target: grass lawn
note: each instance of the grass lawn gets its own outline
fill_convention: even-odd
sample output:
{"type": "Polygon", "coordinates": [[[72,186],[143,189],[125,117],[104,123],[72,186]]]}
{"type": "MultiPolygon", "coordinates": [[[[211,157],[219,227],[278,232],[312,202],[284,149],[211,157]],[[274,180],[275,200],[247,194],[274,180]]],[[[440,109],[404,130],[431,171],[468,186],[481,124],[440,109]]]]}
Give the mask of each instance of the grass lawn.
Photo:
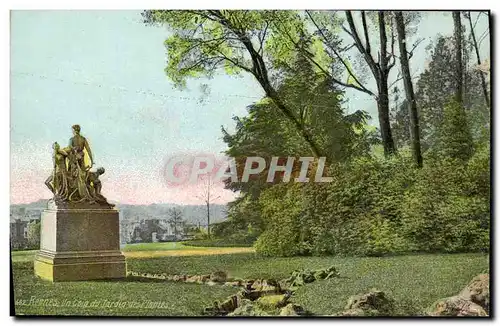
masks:
{"type": "MultiPolygon", "coordinates": [[[[127,258],[149,258],[171,256],[189,256],[212,255],[217,255],[241,253],[253,253],[254,249],[250,247],[202,247],[186,246],[179,242],[165,242],[163,243],[148,243],[126,244],[121,250],[127,258]]],[[[37,250],[30,250],[26,251],[12,251],[12,261],[17,262],[28,261],[32,261],[37,250]]]]}
{"type": "Polygon", "coordinates": [[[250,278],[286,278],[294,269],[317,269],[335,265],[341,274],[340,278],[308,284],[297,291],[293,301],[302,305],[316,314],[332,314],[342,310],[350,296],[375,288],[388,292],[397,302],[402,314],[415,314],[431,305],[435,300],[456,294],[476,275],[489,267],[489,256],[484,254],[422,255],[414,255],[387,257],[344,258],[328,257],[307,257],[273,258],[261,257],[255,254],[235,254],[233,255],[178,257],[168,257],[144,260],[128,260],[128,270],[153,273],[159,271],[172,274],[196,274],[222,270],[227,271],[231,277],[250,278]]]}
{"type": "Polygon", "coordinates": [[[13,267],[16,314],[35,315],[72,315],[147,316],[193,316],[200,315],[204,307],[209,306],[216,300],[221,300],[234,293],[234,289],[218,286],[211,287],[204,285],[167,282],[158,282],[137,278],[128,278],[122,281],[95,281],[52,283],[37,279],[33,274],[33,266],[31,262],[14,262],[13,267]]]}
{"type": "MultiPolygon", "coordinates": [[[[313,313],[322,315],[331,314],[341,311],[345,305],[349,296],[374,288],[386,291],[396,300],[400,313],[406,315],[417,314],[440,298],[456,294],[476,275],[488,268],[488,255],[479,254],[429,255],[414,255],[376,258],[372,257],[358,258],[314,257],[269,258],[259,256],[253,253],[194,256],[176,256],[153,258],[135,258],[127,257],[128,270],[139,272],[181,274],[204,274],[219,270],[227,271],[232,277],[251,278],[263,277],[280,279],[288,276],[293,270],[302,268],[315,269],[335,265],[341,274],[340,278],[312,283],[298,289],[292,301],[302,305],[313,313]]],[[[29,255],[20,253],[13,254],[14,281],[16,300],[28,300],[33,296],[39,298],[93,300],[116,302],[163,302],[164,308],[156,309],[123,307],[117,308],[46,307],[22,305],[17,305],[17,313],[123,315],[199,315],[204,306],[210,305],[213,301],[222,299],[235,292],[235,289],[216,286],[211,287],[203,285],[166,282],[151,282],[138,279],[128,279],[124,281],[117,281],[50,283],[38,280],[33,276],[32,262],[26,261],[29,255]]]]}

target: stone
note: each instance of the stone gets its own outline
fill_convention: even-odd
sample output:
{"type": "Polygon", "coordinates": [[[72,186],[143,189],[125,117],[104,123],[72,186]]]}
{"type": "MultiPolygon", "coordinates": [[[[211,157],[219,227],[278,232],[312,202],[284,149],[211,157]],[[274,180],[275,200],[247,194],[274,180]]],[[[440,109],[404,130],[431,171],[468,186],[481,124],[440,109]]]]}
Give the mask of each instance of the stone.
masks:
{"type": "Polygon", "coordinates": [[[490,297],[489,292],[489,274],[479,274],[471,280],[471,282],[460,292],[459,296],[460,296],[477,304],[482,307],[485,311],[489,312],[489,306],[490,302],[489,297],[490,297]]]}
{"type": "Polygon", "coordinates": [[[429,313],[430,316],[488,316],[488,313],[479,305],[458,295],[439,300],[434,304],[429,313]]]}
{"type": "Polygon", "coordinates": [[[213,281],[210,280],[205,283],[205,284],[209,286],[213,286],[219,284],[213,281]]]}
{"type": "Polygon", "coordinates": [[[257,280],[251,285],[251,289],[257,291],[270,294],[273,293],[280,293],[281,291],[280,286],[278,282],[274,280],[270,280],[263,279],[265,280],[257,280]]]}
{"type": "Polygon", "coordinates": [[[240,287],[242,284],[243,283],[239,280],[235,281],[229,281],[224,283],[223,286],[234,287],[240,287]]]}
{"type": "Polygon", "coordinates": [[[51,282],[126,278],[126,265],[125,258],[120,250],[119,241],[119,214],[116,208],[62,208],[52,205],[49,209],[43,210],[41,218],[41,237],[40,250],[36,255],[34,263],[35,275],[51,282]]]}
{"type": "Polygon", "coordinates": [[[387,316],[392,314],[394,309],[394,304],[393,300],[388,297],[384,292],[379,290],[374,289],[367,293],[355,295],[350,297],[346,306],[344,310],[353,310],[360,309],[370,313],[371,314],[375,313],[377,315],[387,316]]]}
{"type": "Polygon", "coordinates": [[[380,312],[377,310],[371,309],[367,309],[355,308],[353,309],[349,309],[344,311],[339,315],[342,316],[357,316],[361,317],[376,316],[380,315],[380,312]]]}
{"type": "Polygon", "coordinates": [[[222,283],[226,281],[227,277],[227,273],[223,271],[215,271],[217,272],[213,272],[210,276],[210,280],[214,282],[217,282],[222,283]]]}
{"type": "Polygon", "coordinates": [[[235,310],[227,315],[228,316],[269,316],[270,314],[266,312],[261,309],[251,301],[246,299],[243,299],[235,310]]]}
{"type": "Polygon", "coordinates": [[[204,283],[210,280],[210,275],[201,275],[199,281],[200,283],[204,283]]]}
{"type": "Polygon", "coordinates": [[[291,303],[290,303],[281,309],[279,315],[282,316],[298,316],[305,315],[305,310],[299,305],[291,303]]]}
{"type": "Polygon", "coordinates": [[[285,306],[289,297],[288,295],[284,294],[279,294],[277,295],[268,295],[259,297],[256,301],[256,303],[260,305],[263,309],[273,309],[280,308],[285,306]]]}
{"type": "Polygon", "coordinates": [[[238,297],[237,295],[232,295],[234,296],[231,296],[220,304],[218,307],[218,309],[220,313],[225,315],[229,313],[234,311],[238,306],[239,302],[238,297]]]}
{"type": "Polygon", "coordinates": [[[201,276],[197,275],[193,275],[195,276],[188,276],[185,281],[185,282],[190,283],[201,283],[201,276]]]}

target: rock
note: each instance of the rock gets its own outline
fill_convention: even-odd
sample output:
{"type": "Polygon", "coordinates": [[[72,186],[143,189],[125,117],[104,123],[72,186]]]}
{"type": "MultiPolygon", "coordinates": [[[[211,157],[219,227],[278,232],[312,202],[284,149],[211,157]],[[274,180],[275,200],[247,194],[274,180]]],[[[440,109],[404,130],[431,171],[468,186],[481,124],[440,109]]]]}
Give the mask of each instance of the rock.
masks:
{"type": "Polygon", "coordinates": [[[222,285],[225,286],[236,287],[240,287],[242,282],[239,280],[237,281],[232,281],[226,282],[222,285]]]}
{"type": "Polygon", "coordinates": [[[212,286],[217,285],[217,283],[210,280],[204,283],[207,284],[205,285],[212,286]]]}
{"type": "Polygon", "coordinates": [[[201,275],[200,278],[200,282],[203,283],[208,281],[209,279],[210,281],[210,275],[206,274],[208,275],[201,275]]]}
{"type": "Polygon", "coordinates": [[[192,275],[194,276],[188,276],[185,281],[185,282],[190,283],[200,283],[201,281],[201,276],[197,275],[192,275]]]}
{"type": "Polygon", "coordinates": [[[471,301],[476,304],[480,306],[487,312],[489,312],[489,306],[490,302],[489,297],[489,274],[479,274],[471,280],[471,282],[460,292],[459,296],[463,298],[471,301]]]}
{"type": "Polygon", "coordinates": [[[210,280],[214,282],[219,282],[221,283],[226,281],[227,277],[227,273],[223,271],[215,271],[217,272],[213,272],[210,276],[210,280]]]}
{"type": "Polygon", "coordinates": [[[251,286],[252,290],[270,294],[273,293],[279,294],[281,291],[280,286],[278,282],[274,280],[269,280],[263,279],[265,280],[256,280],[251,286]]]}
{"type": "Polygon", "coordinates": [[[263,309],[274,310],[272,309],[280,308],[285,306],[289,298],[289,296],[284,294],[280,294],[276,295],[270,295],[259,297],[256,301],[256,303],[260,305],[263,309]]]}
{"type": "Polygon", "coordinates": [[[240,304],[233,312],[228,314],[227,316],[269,316],[270,314],[262,310],[256,305],[253,304],[251,300],[243,299],[240,303],[240,304]]]}
{"type": "Polygon", "coordinates": [[[328,275],[329,274],[325,271],[327,270],[318,270],[314,272],[314,276],[316,280],[321,280],[325,279],[328,275]]]}
{"type": "Polygon", "coordinates": [[[325,279],[329,279],[331,278],[340,276],[340,274],[337,270],[336,267],[332,266],[326,269],[327,274],[328,273],[325,279]]]}
{"type": "Polygon", "coordinates": [[[181,281],[181,276],[179,275],[174,275],[172,278],[172,280],[178,282],[176,281],[181,281]]]}
{"type": "Polygon", "coordinates": [[[218,307],[218,309],[220,313],[225,315],[232,312],[238,307],[239,301],[237,295],[233,295],[221,303],[218,307]]]}
{"type": "Polygon", "coordinates": [[[353,296],[350,297],[346,306],[344,310],[356,310],[358,309],[365,310],[365,313],[375,314],[384,316],[391,315],[394,309],[394,303],[392,299],[388,298],[386,294],[382,291],[374,289],[370,291],[370,292],[353,296]]]}
{"type": "Polygon", "coordinates": [[[290,303],[281,309],[279,315],[282,316],[298,316],[305,315],[305,310],[299,305],[291,303],[290,303]]]}
{"type": "Polygon", "coordinates": [[[354,308],[356,309],[351,309],[343,311],[340,315],[341,316],[361,316],[359,317],[377,316],[380,314],[378,310],[368,309],[354,308]]]}
{"type": "Polygon", "coordinates": [[[429,314],[431,316],[488,316],[488,313],[479,305],[458,295],[439,300],[435,303],[433,305],[429,314]]]}

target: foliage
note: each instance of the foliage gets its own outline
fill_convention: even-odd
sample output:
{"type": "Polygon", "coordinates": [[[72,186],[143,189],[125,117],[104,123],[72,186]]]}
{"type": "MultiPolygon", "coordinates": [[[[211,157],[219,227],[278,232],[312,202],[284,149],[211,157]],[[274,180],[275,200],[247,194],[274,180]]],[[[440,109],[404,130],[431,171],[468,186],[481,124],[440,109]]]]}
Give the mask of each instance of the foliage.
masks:
{"type": "MultiPolygon", "coordinates": [[[[453,38],[440,35],[430,47],[430,59],[415,86],[424,163],[424,169],[415,168],[410,155],[410,123],[407,100],[399,101],[399,90],[394,89],[395,100],[390,125],[388,114],[388,76],[396,62],[394,12],[339,13],[322,11],[229,10],[153,11],[143,12],[146,23],[167,25],[171,31],[165,43],[168,57],[167,75],[179,86],[183,86],[188,78],[209,77],[224,70],[226,74],[248,73],[254,76],[264,91],[266,97],[248,106],[247,116],[234,118],[236,132],[230,133],[222,127],[223,139],[227,146],[226,155],[235,159],[238,175],[242,174],[246,157],[261,156],[269,163],[271,157],[326,156],[328,173],[334,180],[330,183],[281,183],[282,179],[267,183],[267,169],[247,182],[227,181],[226,188],[239,192],[239,197],[228,206],[228,220],[213,227],[215,237],[227,243],[254,242],[258,252],[271,256],[316,255],[360,255],[379,256],[418,251],[454,252],[488,250],[490,213],[489,126],[490,110],[485,107],[480,75],[468,67],[472,49],[463,44],[463,70],[450,69],[457,66],[453,38]],[[345,88],[351,88],[377,97],[380,125],[378,133],[375,127],[367,125],[368,116],[361,110],[348,114],[345,109],[345,88]],[[344,30],[350,35],[360,56],[352,60],[340,34],[344,30]],[[463,105],[450,101],[456,93],[456,82],[464,80],[463,105]],[[377,92],[363,87],[370,72],[377,81],[377,92]],[[386,158],[382,154],[395,153],[389,131],[393,131],[399,154],[386,158]],[[367,29],[373,29],[377,32],[370,36],[367,29]]],[[[420,13],[404,13],[404,23],[409,35],[417,32],[420,13]]],[[[412,56],[418,40],[408,52],[412,56]]]]}
{"type": "Polygon", "coordinates": [[[40,233],[41,223],[38,221],[33,221],[27,224],[27,236],[28,246],[29,248],[38,249],[40,246],[40,233]]]}
{"type": "Polygon", "coordinates": [[[374,256],[416,251],[443,252],[487,251],[489,246],[489,189],[482,183],[489,179],[488,150],[486,145],[466,165],[460,160],[443,157],[437,158],[427,157],[428,162],[422,170],[414,167],[408,154],[388,160],[369,158],[355,160],[350,164],[337,167],[332,173],[334,181],[328,184],[278,185],[264,191],[260,199],[266,229],[256,243],[257,252],[267,255],[284,256],[302,254],[367,255],[374,256]]]}

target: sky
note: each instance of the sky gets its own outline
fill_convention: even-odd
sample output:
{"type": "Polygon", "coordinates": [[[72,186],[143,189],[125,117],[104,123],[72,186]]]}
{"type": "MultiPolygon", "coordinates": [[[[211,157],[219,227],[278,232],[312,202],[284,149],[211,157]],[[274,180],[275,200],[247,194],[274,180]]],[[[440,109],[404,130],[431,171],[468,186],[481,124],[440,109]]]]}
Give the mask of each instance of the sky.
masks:
{"type": "MultiPolygon", "coordinates": [[[[163,42],[167,36],[167,28],[146,26],[141,21],[140,11],[11,11],[11,203],[27,203],[52,196],[43,183],[52,171],[51,145],[56,141],[65,146],[71,136],[71,125],[80,124],[81,132],[90,142],[96,165],[106,167],[106,173],[101,177],[104,195],[110,200],[126,204],[172,203],[181,204],[200,204],[203,184],[173,187],[165,182],[164,169],[166,161],[171,157],[201,153],[219,155],[227,148],[222,140],[221,125],[232,131],[234,115],[245,115],[247,106],[262,97],[263,92],[256,81],[249,75],[234,76],[218,75],[211,79],[190,80],[186,89],[175,89],[165,74],[166,52],[163,42]],[[203,91],[208,83],[208,93],[203,91]]],[[[450,35],[454,31],[450,14],[427,12],[418,26],[418,37],[425,38],[411,60],[411,70],[416,73],[422,72],[428,57],[424,47],[439,34],[450,35]]],[[[346,91],[348,111],[365,110],[376,118],[376,105],[372,98],[355,91],[346,91]]],[[[233,199],[235,194],[216,184],[214,191],[219,197],[215,202],[224,203],[233,199]]],[[[485,16],[478,23],[476,29],[480,35],[489,25],[485,16]]],[[[482,43],[481,54],[483,58],[489,57],[489,38],[482,43]]],[[[375,84],[370,80],[367,85],[373,89],[375,84]]]]}

